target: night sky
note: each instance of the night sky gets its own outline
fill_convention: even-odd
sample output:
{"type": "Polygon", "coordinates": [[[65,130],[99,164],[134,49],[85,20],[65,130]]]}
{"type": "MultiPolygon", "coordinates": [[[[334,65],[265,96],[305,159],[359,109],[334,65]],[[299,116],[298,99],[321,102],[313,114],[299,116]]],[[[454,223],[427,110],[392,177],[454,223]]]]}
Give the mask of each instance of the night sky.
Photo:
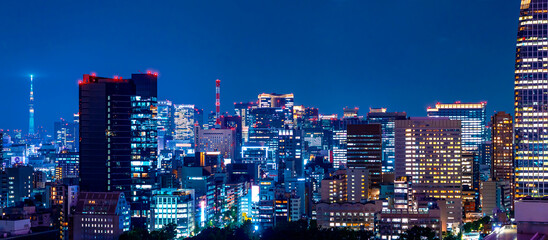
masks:
{"type": "Polygon", "coordinates": [[[519,7],[518,0],[415,0],[379,1],[346,0],[316,1],[256,1],[152,1],[3,1],[0,10],[0,82],[3,105],[0,120],[0,128],[28,129],[28,75],[35,75],[35,123],[52,130],[54,121],[61,117],[69,118],[78,111],[78,80],[86,73],[96,72],[98,76],[110,77],[118,75],[129,79],[130,74],[150,70],[159,72],[159,99],[169,99],[176,103],[194,104],[208,112],[214,110],[214,82],[216,78],[222,79],[221,110],[231,112],[234,101],[255,101],[259,93],[294,93],[296,104],[319,108],[321,113],[342,115],[342,108],[359,106],[363,115],[372,107],[387,107],[389,111],[405,111],[412,116],[424,116],[426,107],[437,102],[472,101],[487,101],[489,114],[496,110],[512,111],[515,44],[519,7]]]}

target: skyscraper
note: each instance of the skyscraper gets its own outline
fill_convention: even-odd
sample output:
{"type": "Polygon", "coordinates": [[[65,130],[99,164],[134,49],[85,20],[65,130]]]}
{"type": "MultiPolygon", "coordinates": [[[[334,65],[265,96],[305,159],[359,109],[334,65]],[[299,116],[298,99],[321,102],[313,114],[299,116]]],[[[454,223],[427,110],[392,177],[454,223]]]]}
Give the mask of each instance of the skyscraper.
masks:
{"type": "Polygon", "coordinates": [[[456,102],[452,104],[437,103],[435,107],[428,107],[427,111],[428,117],[447,117],[452,120],[460,120],[462,125],[462,150],[469,151],[477,151],[479,154],[480,145],[485,141],[487,141],[487,120],[485,111],[486,109],[486,102],[474,103],[466,103],[456,102]]]}
{"type": "Polygon", "coordinates": [[[195,132],[194,134],[195,116],[194,117],[195,110],[194,105],[182,104],[174,104],[174,116],[175,132],[174,139],[181,140],[189,140],[194,143],[195,132]]]}
{"type": "Polygon", "coordinates": [[[373,185],[378,185],[382,182],[382,178],[381,174],[382,170],[382,135],[381,124],[362,124],[358,125],[347,125],[347,168],[366,168],[369,172],[369,182],[373,185]]]}
{"type": "Polygon", "coordinates": [[[548,36],[546,26],[548,6],[545,0],[521,0],[519,23],[517,38],[515,72],[514,98],[515,102],[515,187],[515,197],[534,196],[542,197],[548,195],[548,158],[548,120],[548,88],[548,74],[545,65],[548,60],[546,43],[548,36]]]}
{"type": "Polygon", "coordinates": [[[513,125],[512,116],[504,112],[498,112],[491,117],[492,134],[492,153],[491,176],[494,180],[506,180],[510,182],[513,182],[513,144],[513,125]]]}
{"type": "Polygon", "coordinates": [[[168,100],[158,101],[157,121],[158,123],[157,127],[158,129],[158,140],[159,150],[163,150],[165,147],[166,140],[172,140],[175,133],[174,120],[174,106],[172,102],[168,100]]]}
{"type": "Polygon", "coordinates": [[[76,137],[76,133],[78,129],[74,121],[70,122],[63,119],[59,121],[54,122],[54,136],[56,144],[59,149],[68,149],[77,152],[75,142],[77,141],[76,137]]]}
{"type": "Polygon", "coordinates": [[[80,113],[80,184],[82,191],[102,192],[119,191],[124,192],[131,205],[132,224],[143,227],[146,222],[151,191],[155,186],[154,181],[155,175],[154,170],[157,160],[157,126],[156,119],[157,109],[156,90],[157,74],[132,74],[132,79],[125,79],[118,77],[106,78],[85,74],[83,80],[79,85],[80,113]]]}
{"type": "Polygon", "coordinates": [[[434,198],[444,200],[448,207],[446,222],[456,228],[461,223],[462,215],[462,205],[461,196],[462,186],[461,179],[462,169],[461,164],[462,160],[461,151],[461,123],[457,120],[450,120],[447,118],[412,118],[409,120],[397,120],[395,123],[395,174],[396,178],[405,177],[409,177],[412,185],[414,194],[430,198],[434,198]]]}
{"type": "Polygon", "coordinates": [[[33,75],[30,75],[30,86],[29,105],[29,127],[28,134],[32,136],[33,135],[35,134],[34,121],[34,103],[33,84],[33,75]]]}
{"type": "Polygon", "coordinates": [[[274,93],[270,94],[263,93],[258,96],[258,104],[260,108],[280,108],[283,110],[285,117],[285,125],[292,126],[293,124],[293,118],[294,94],[278,94],[274,93]]]}
{"type": "Polygon", "coordinates": [[[367,119],[368,123],[376,123],[381,124],[382,128],[382,172],[394,172],[394,161],[395,157],[394,148],[395,144],[394,139],[394,134],[395,120],[404,120],[408,117],[405,112],[387,112],[385,108],[370,108],[370,111],[367,115],[367,119]]]}

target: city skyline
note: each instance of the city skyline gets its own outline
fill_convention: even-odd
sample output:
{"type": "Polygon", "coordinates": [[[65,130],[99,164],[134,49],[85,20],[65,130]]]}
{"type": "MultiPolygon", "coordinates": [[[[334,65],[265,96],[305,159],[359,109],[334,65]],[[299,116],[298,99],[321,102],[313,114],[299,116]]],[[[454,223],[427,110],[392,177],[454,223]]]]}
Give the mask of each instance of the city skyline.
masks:
{"type": "MultiPolygon", "coordinates": [[[[12,89],[4,96],[12,102],[6,108],[6,113],[13,117],[0,119],[3,128],[27,130],[23,121],[28,121],[28,76],[33,73],[35,80],[35,125],[51,130],[52,123],[60,118],[70,119],[77,110],[76,102],[77,82],[82,73],[96,72],[100,76],[108,77],[151,70],[159,72],[159,100],[169,99],[175,103],[196,105],[207,113],[214,110],[214,80],[220,78],[223,82],[221,104],[221,112],[231,112],[233,102],[253,101],[259,93],[295,93],[295,104],[319,108],[320,113],[342,115],[342,108],[358,106],[364,116],[370,107],[386,107],[390,111],[407,112],[409,116],[426,116],[426,107],[439,102],[472,102],[487,101],[487,113],[498,111],[512,112],[511,98],[507,97],[512,88],[511,80],[514,55],[515,33],[518,3],[500,3],[492,18],[482,20],[476,11],[495,11],[486,7],[493,1],[486,1],[473,5],[478,9],[470,9],[467,3],[442,3],[430,4],[426,1],[411,7],[446,13],[448,5],[464,12],[447,16],[440,13],[430,16],[439,23],[430,23],[424,17],[407,24],[400,23],[417,15],[403,10],[411,4],[402,3],[393,10],[400,16],[376,27],[370,23],[378,14],[368,9],[387,7],[382,3],[358,3],[350,1],[331,1],[301,16],[299,10],[309,7],[305,4],[284,10],[277,6],[256,6],[251,4],[245,8],[256,8],[267,20],[257,23],[242,23],[231,18],[229,13],[218,14],[223,3],[209,9],[203,5],[194,6],[201,12],[211,10],[211,19],[190,12],[185,19],[199,22],[194,26],[183,26],[190,31],[187,35],[175,30],[153,31],[156,36],[168,39],[170,51],[156,51],[162,42],[151,37],[139,36],[139,30],[128,21],[115,22],[113,28],[81,30],[60,26],[60,18],[43,19],[48,28],[56,26],[62,36],[73,36],[64,41],[75,42],[60,49],[51,40],[60,36],[44,36],[45,32],[34,32],[43,42],[25,39],[17,43],[11,41],[27,36],[11,25],[6,30],[15,34],[3,47],[6,53],[0,68],[5,73],[0,82],[12,89]],[[106,45],[111,52],[101,50],[87,57],[76,54],[82,51],[73,46],[87,43],[80,35],[88,33],[113,36],[113,41],[106,45]],[[398,56],[392,53],[385,56],[375,48],[377,32],[386,35],[398,56]],[[129,31],[136,40],[129,42],[132,51],[112,49],[122,44],[121,36],[129,31]],[[352,8],[365,12],[353,18],[339,15],[352,8]],[[466,29],[460,20],[461,14],[478,25],[466,29]],[[458,67],[450,67],[472,53],[479,57],[459,63],[458,67]],[[270,19],[286,12],[287,18],[281,23],[270,19]],[[243,35],[255,33],[260,37],[247,40],[244,47],[243,35]],[[479,59],[495,56],[487,65],[479,65],[479,59]],[[395,39],[411,40],[412,45],[400,45],[395,39]],[[326,6],[337,7],[341,13],[329,13],[326,6]],[[231,20],[219,26],[215,23],[220,17],[231,20]],[[418,31],[420,37],[409,39],[410,31],[418,31]],[[226,34],[224,39],[218,37],[214,29],[226,34]],[[445,23],[454,27],[452,32],[444,28],[445,23]],[[108,58],[124,59],[123,63],[114,62],[108,58]],[[237,49],[220,51],[221,47],[235,47],[237,49]],[[401,88],[387,90],[393,84],[398,84],[401,88]],[[295,21],[297,26],[287,26],[287,21],[295,21]],[[423,60],[424,64],[413,63],[415,58],[423,60]],[[494,38],[500,39],[495,42],[489,41],[488,35],[494,38]],[[435,85],[441,78],[444,82],[443,86],[435,85]],[[396,33],[381,28],[393,27],[396,33]],[[429,30],[420,30],[425,22],[429,30]],[[69,104],[47,104],[51,102],[64,102],[69,104]],[[282,11],[277,14],[266,7],[282,11]],[[494,28],[483,31],[487,24],[494,28]],[[411,97],[416,104],[407,104],[411,97]],[[292,43],[284,37],[293,36],[292,43]],[[301,32],[307,28],[315,29],[308,32],[301,32]],[[185,48],[188,52],[177,56],[185,48]],[[294,48],[304,49],[293,53],[294,48]],[[124,23],[131,27],[124,30],[124,23]],[[473,75],[476,68],[482,70],[473,75]],[[283,44],[290,47],[279,49],[283,44]],[[43,48],[41,42],[50,47],[43,48]],[[262,29],[269,26],[274,30],[262,29]],[[335,86],[334,81],[342,83],[335,86]]],[[[45,13],[37,13],[38,4],[28,9],[26,18],[4,14],[5,23],[34,24],[45,13]]],[[[243,7],[235,4],[230,9],[244,17],[262,19],[258,14],[247,13],[243,7]]],[[[154,13],[144,25],[149,27],[167,21],[154,13]]],[[[141,13],[143,5],[153,8],[164,7],[153,4],[137,4],[133,10],[141,13]]],[[[72,15],[79,24],[91,24],[85,18],[72,15]]],[[[95,6],[86,6],[90,14],[99,10],[95,6]]],[[[76,8],[78,4],[67,4],[65,10],[76,8]]],[[[112,11],[121,8],[121,4],[112,4],[112,11]]],[[[182,20],[170,12],[177,24],[182,20]]],[[[99,48],[99,44],[90,44],[91,49],[99,48]]],[[[53,11],[54,4],[44,8],[53,11]]],[[[15,3],[9,3],[15,8],[22,7],[15,3]]]]}
{"type": "Polygon", "coordinates": [[[0,25],[9,36],[1,41],[0,76],[5,102],[0,127],[0,238],[160,240],[191,240],[354,239],[367,240],[546,239],[548,227],[548,0],[396,1],[321,0],[312,2],[260,1],[161,1],[139,0],[133,1],[5,3],[8,11],[0,9],[0,25]]]}

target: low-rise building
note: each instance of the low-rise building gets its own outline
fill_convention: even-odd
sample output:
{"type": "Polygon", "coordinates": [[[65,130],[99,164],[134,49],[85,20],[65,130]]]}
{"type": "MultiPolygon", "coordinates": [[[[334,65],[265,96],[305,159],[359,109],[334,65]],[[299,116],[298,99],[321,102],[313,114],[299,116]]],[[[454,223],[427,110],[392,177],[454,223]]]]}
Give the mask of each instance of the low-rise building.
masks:
{"type": "Polygon", "coordinates": [[[193,189],[162,189],[160,190],[153,191],[153,195],[151,201],[151,210],[149,224],[149,228],[151,231],[160,229],[166,225],[172,223],[177,224],[177,237],[189,237],[193,233],[195,225],[195,216],[194,212],[195,206],[195,197],[193,189]]]}
{"type": "Polygon", "coordinates": [[[3,237],[8,237],[12,236],[25,235],[30,233],[31,231],[31,224],[30,219],[21,219],[13,220],[7,219],[5,220],[0,220],[0,238],[3,237]]]}
{"type": "Polygon", "coordinates": [[[515,210],[515,220],[517,227],[517,231],[518,235],[530,235],[532,236],[536,234],[541,235],[548,236],[548,198],[524,198],[520,199],[517,199],[514,204],[515,210]]]}
{"type": "Polygon", "coordinates": [[[123,192],[81,192],[78,196],[75,211],[73,215],[73,229],[69,239],[79,240],[96,239],[113,240],[118,239],[123,232],[129,230],[130,223],[129,204],[126,200],[123,192]]]}
{"type": "Polygon", "coordinates": [[[374,221],[375,223],[375,214],[380,212],[382,209],[382,201],[371,201],[373,202],[361,203],[322,203],[316,204],[316,217],[319,228],[346,227],[355,230],[368,230],[373,231],[375,228],[374,221]]]}
{"type": "Polygon", "coordinates": [[[414,226],[427,227],[436,232],[437,236],[441,239],[442,229],[442,224],[440,218],[441,213],[439,209],[418,210],[400,209],[384,209],[381,213],[377,215],[376,227],[377,235],[380,239],[386,240],[399,239],[399,236],[407,230],[412,228],[414,226]]]}

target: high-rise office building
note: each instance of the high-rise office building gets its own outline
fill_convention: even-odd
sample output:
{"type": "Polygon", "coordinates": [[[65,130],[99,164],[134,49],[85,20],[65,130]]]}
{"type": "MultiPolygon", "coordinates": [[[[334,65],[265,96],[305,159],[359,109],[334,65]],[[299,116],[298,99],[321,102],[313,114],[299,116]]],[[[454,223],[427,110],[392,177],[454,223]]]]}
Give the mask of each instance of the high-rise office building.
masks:
{"type": "Polygon", "coordinates": [[[247,102],[245,103],[241,102],[239,103],[234,103],[235,115],[241,117],[242,139],[242,143],[248,142],[249,138],[250,117],[251,108],[252,109],[254,109],[258,107],[258,106],[257,102],[247,102]]]}
{"type": "Polygon", "coordinates": [[[368,123],[376,123],[381,124],[382,128],[382,172],[394,172],[394,161],[395,157],[394,148],[395,143],[394,140],[394,134],[395,120],[404,120],[408,117],[405,112],[387,112],[387,108],[370,108],[370,111],[367,115],[367,119],[368,123]]]}
{"type": "Polygon", "coordinates": [[[157,92],[156,88],[157,80],[157,74],[132,74],[132,79],[124,79],[119,77],[107,78],[85,74],[83,80],[79,85],[80,111],[80,184],[82,191],[104,192],[115,191],[123,191],[131,204],[132,225],[145,227],[151,191],[155,186],[154,180],[155,178],[154,167],[157,163],[157,124],[156,120],[157,108],[157,92]]]}
{"type": "Polygon", "coordinates": [[[131,192],[130,197],[132,225],[142,227],[146,225],[150,206],[150,198],[152,190],[158,188],[156,180],[156,170],[158,159],[157,117],[157,92],[156,87],[157,83],[157,79],[156,75],[150,74],[132,74],[131,80],[135,82],[136,88],[136,95],[131,97],[131,114],[130,118],[131,128],[131,173],[131,192]]]}
{"type": "Polygon", "coordinates": [[[257,102],[240,102],[238,103],[234,103],[235,115],[241,117],[243,127],[248,127],[250,123],[249,116],[251,109],[254,109],[258,107],[258,106],[257,102]]]}
{"type": "Polygon", "coordinates": [[[250,114],[249,138],[249,142],[263,145],[268,147],[271,152],[269,155],[273,156],[276,154],[278,142],[278,131],[284,128],[284,124],[285,114],[281,108],[257,108],[255,109],[251,109],[250,114]]]}
{"type": "Polygon", "coordinates": [[[347,134],[346,129],[334,129],[332,134],[333,160],[333,167],[336,168],[345,168],[347,163],[347,134]]]}
{"type": "Polygon", "coordinates": [[[486,102],[474,103],[466,103],[456,102],[452,104],[437,103],[434,107],[427,107],[427,113],[429,117],[446,117],[452,120],[460,120],[462,127],[462,149],[468,151],[479,151],[480,145],[488,139],[487,130],[487,120],[485,111],[486,109],[486,102]]]}
{"type": "Polygon", "coordinates": [[[279,108],[283,111],[285,118],[285,125],[289,126],[293,126],[293,118],[294,94],[278,94],[274,93],[270,94],[263,93],[258,96],[258,104],[259,108],[279,108]]]}
{"type": "Polygon", "coordinates": [[[168,100],[158,101],[157,121],[158,123],[157,128],[158,136],[158,140],[159,150],[163,150],[166,144],[166,140],[172,140],[175,133],[174,114],[174,107],[172,102],[168,100]]]}
{"type": "Polygon", "coordinates": [[[278,94],[274,93],[270,94],[263,93],[258,96],[258,100],[259,102],[258,104],[260,108],[271,108],[271,107],[275,108],[279,107],[292,108],[294,105],[294,95],[292,94],[278,94]]]}
{"type": "Polygon", "coordinates": [[[513,174],[514,167],[513,166],[513,123],[512,116],[504,112],[498,112],[491,117],[492,133],[492,153],[491,176],[494,180],[506,180],[513,182],[514,175],[513,174]]]}
{"type": "Polygon", "coordinates": [[[304,161],[302,157],[302,141],[303,143],[302,135],[302,131],[298,130],[288,129],[278,130],[278,148],[276,156],[277,161],[278,173],[278,181],[283,183],[283,176],[285,171],[289,171],[290,175],[286,177],[303,177],[304,169],[304,161]]]}
{"type": "Polygon", "coordinates": [[[343,118],[357,118],[359,117],[358,112],[359,114],[359,109],[358,107],[352,108],[345,107],[344,109],[343,107],[343,118]]]}
{"type": "Polygon", "coordinates": [[[0,200],[5,202],[1,205],[12,206],[29,198],[32,196],[34,181],[33,171],[33,167],[29,166],[14,166],[16,167],[6,168],[4,172],[0,172],[0,180],[3,179],[1,188],[7,188],[2,191],[2,195],[0,200]]]}
{"type": "Polygon", "coordinates": [[[77,151],[76,147],[76,143],[78,140],[76,137],[76,132],[78,132],[78,127],[74,121],[67,121],[63,119],[59,119],[61,120],[54,122],[54,136],[56,145],[60,149],[67,149],[71,151],[77,151]]]}
{"type": "Polygon", "coordinates": [[[462,205],[461,196],[462,186],[461,179],[462,169],[461,164],[462,160],[461,151],[461,122],[458,120],[450,120],[447,118],[412,118],[409,120],[396,120],[395,125],[395,174],[396,178],[405,177],[409,177],[412,185],[414,194],[437,199],[444,200],[448,206],[446,223],[450,224],[449,228],[453,228],[461,224],[462,214],[462,205]]]}
{"type": "Polygon", "coordinates": [[[196,137],[196,152],[213,152],[218,153],[222,159],[233,159],[234,157],[235,135],[233,129],[202,129],[198,131],[196,137]]]}
{"type": "Polygon", "coordinates": [[[233,130],[234,138],[234,144],[233,148],[234,148],[233,162],[236,161],[240,161],[241,159],[241,153],[243,141],[243,132],[242,121],[240,116],[228,116],[224,115],[220,117],[220,128],[223,129],[229,129],[233,130]]]}
{"type": "Polygon", "coordinates": [[[548,136],[548,102],[547,93],[548,76],[545,65],[548,60],[546,53],[546,41],[548,34],[546,27],[548,5],[545,0],[521,0],[519,24],[517,36],[514,91],[515,109],[515,174],[516,198],[526,196],[548,196],[548,169],[546,165],[548,161],[548,144],[546,140],[548,136]]]}
{"type": "Polygon", "coordinates": [[[198,126],[203,127],[204,121],[203,123],[204,117],[203,109],[197,108],[195,108],[194,111],[195,111],[194,116],[194,122],[198,124],[198,126]]]}
{"type": "Polygon", "coordinates": [[[382,131],[381,124],[362,124],[358,125],[347,125],[347,168],[366,168],[369,172],[368,180],[371,185],[379,185],[382,181],[382,131]]]}
{"type": "Polygon", "coordinates": [[[174,104],[174,118],[175,132],[174,139],[181,140],[189,140],[194,141],[194,136],[195,116],[194,118],[195,109],[194,105],[182,104],[174,104]]]}
{"type": "Polygon", "coordinates": [[[34,109],[34,101],[33,82],[33,75],[30,75],[30,84],[29,103],[29,126],[28,135],[31,136],[35,134],[34,109]]]}
{"type": "Polygon", "coordinates": [[[63,150],[57,154],[56,159],[55,179],[60,180],[67,178],[78,178],[79,174],[79,154],[76,152],[71,152],[67,150],[63,150]]]}

